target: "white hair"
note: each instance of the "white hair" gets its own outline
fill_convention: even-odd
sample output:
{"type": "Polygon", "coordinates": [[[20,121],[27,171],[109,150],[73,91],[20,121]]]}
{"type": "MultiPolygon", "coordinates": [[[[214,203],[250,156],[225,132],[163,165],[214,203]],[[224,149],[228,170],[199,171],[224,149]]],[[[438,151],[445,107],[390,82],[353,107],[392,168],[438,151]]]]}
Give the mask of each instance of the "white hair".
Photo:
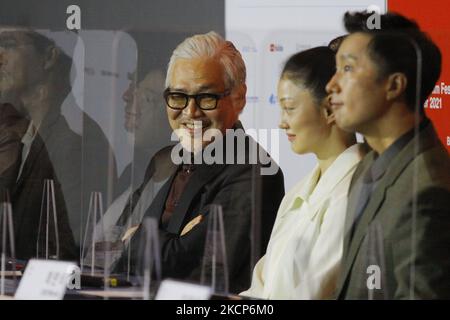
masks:
{"type": "Polygon", "coordinates": [[[246,71],[245,64],[240,53],[235,47],[232,42],[226,40],[214,31],[204,34],[195,35],[186,39],[181,43],[177,47],[173,52],[168,65],[165,84],[167,89],[170,85],[169,80],[173,70],[173,66],[176,60],[180,58],[190,59],[207,57],[208,58],[217,59],[223,67],[225,73],[225,77],[224,81],[227,89],[232,89],[241,84],[244,84],[246,79],[246,71]]]}

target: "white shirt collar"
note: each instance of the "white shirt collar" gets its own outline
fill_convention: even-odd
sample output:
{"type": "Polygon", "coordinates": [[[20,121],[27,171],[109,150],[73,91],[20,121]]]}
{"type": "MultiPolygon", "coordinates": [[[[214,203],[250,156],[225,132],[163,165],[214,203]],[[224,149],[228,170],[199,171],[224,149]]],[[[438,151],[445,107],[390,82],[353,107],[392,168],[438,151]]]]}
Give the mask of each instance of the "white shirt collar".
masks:
{"type": "Polygon", "coordinates": [[[320,174],[320,169],[318,165],[316,165],[312,172],[301,181],[294,189],[298,189],[287,207],[292,209],[299,206],[303,202],[308,202],[313,204],[317,201],[323,201],[324,195],[330,194],[335,187],[359,162],[362,159],[363,155],[360,144],[355,144],[348,148],[339,155],[321,177],[320,174]]]}
{"type": "Polygon", "coordinates": [[[21,141],[23,145],[21,159],[21,163],[17,177],[17,181],[19,181],[19,179],[22,173],[23,168],[29,153],[33,141],[36,135],[38,130],[37,129],[34,125],[33,121],[30,121],[29,125],[26,132],[25,133],[22,138],[21,141]]]}
{"type": "Polygon", "coordinates": [[[30,121],[29,125],[26,132],[25,133],[22,138],[21,141],[24,145],[31,145],[31,144],[35,137],[37,132],[37,128],[34,125],[33,121],[30,121]]]}

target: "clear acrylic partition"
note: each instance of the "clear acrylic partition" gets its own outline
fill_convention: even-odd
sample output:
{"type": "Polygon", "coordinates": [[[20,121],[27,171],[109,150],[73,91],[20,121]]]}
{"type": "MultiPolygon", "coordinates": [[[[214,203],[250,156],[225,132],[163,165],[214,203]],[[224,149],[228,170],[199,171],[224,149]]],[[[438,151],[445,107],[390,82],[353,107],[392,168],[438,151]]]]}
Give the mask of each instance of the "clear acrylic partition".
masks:
{"type": "Polygon", "coordinates": [[[1,254],[0,261],[1,265],[0,272],[0,296],[4,296],[7,291],[8,284],[12,283],[6,279],[8,278],[13,278],[14,282],[16,279],[16,262],[14,232],[14,224],[13,219],[12,208],[9,197],[8,191],[6,191],[6,196],[0,204],[0,224],[1,246],[1,254]],[[10,276],[9,271],[12,271],[10,276]]]}
{"type": "Polygon", "coordinates": [[[92,192],[90,199],[88,215],[87,216],[86,224],[82,246],[82,252],[80,261],[81,271],[83,273],[90,273],[91,276],[98,275],[99,269],[102,270],[108,262],[106,256],[108,251],[107,236],[104,231],[103,214],[103,203],[102,194],[99,192],[92,192]]]}
{"type": "Polygon", "coordinates": [[[134,252],[138,255],[132,258],[136,262],[135,275],[135,282],[142,292],[142,296],[144,300],[154,299],[158,287],[162,279],[160,244],[159,240],[158,223],[156,219],[152,218],[144,218],[138,236],[132,241],[137,241],[138,250],[134,252]]]}
{"type": "Polygon", "coordinates": [[[210,286],[213,292],[227,295],[229,291],[229,278],[227,257],[226,248],[224,223],[222,207],[219,205],[211,205],[208,220],[204,252],[202,262],[201,277],[200,284],[210,286]]]}
{"type": "MultiPolygon", "coordinates": [[[[20,168],[19,181],[39,189],[39,201],[30,201],[28,209],[37,216],[35,229],[39,230],[33,240],[36,244],[39,256],[79,261],[83,272],[98,275],[96,268],[107,277],[111,274],[126,276],[131,281],[137,270],[130,270],[131,244],[136,241],[128,232],[142,224],[143,219],[154,200],[177,168],[168,158],[153,158],[162,148],[177,143],[171,139],[172,131],[169,124],[163,94],[165,87],[166,68],[172,51],[183,39],[195,33],[204,33],[214,29],[223,34],[223,26],[214,26],[219,22],[213,21],[210,26],[202,26],[196,31],[191,28],[179,28],[168,25],[166,29],[143,28],[122,30],[102,28],[88,28],[75,32],[50,30],[41,27],[32,30],[42,35],[44,44],[51,44],[58,48],[61,58],[57,81],[58,103],[49,110],[43,108],[33,122],[24,127],[31,137],[32,146],[28,154],[29,163],[20,168]],[[96,259],[99,253],[92,244],[95,237],[112,246],[117,242],[121,243],[116,252],[102,261],[96,259]],[[59,253],[50,244],[59,243],[59,253]],[[32,175],[45,169],[43,176],[32,175]],[[51,178],[54,183],[46,182],[44,187],[44,180],[51,178]],[[54,237],[60,233],[59,241],[54,237]],[[71,229],[71,237],[66,233],[71,229]]],[[[258,220],[256,205],[249,202],[262,200],[255,183],[252,188],[251,176],[246,176],[251,196],[247,198],[246,215],[254,214],[253,220],[258,220]]],[[[198,263],[183,280],[199,282],[204,243],[199,240],[195,253],[198,263]]],[[[262,248],[254,240],[255,248],[245,250],[245,273],[249,276],[252,266],[261,255],[262,248]]],[[[258,238],[258,232],[247,218],[244,234],[239,234],[239,241],[249,241],[251,237],[258,238]]],[[[237,242],[227,243],[226,231],[221,241],[222,253],[228,250],[236,252],[237,242]]],[[[18,258],[27,259],[37,254],[23,254],[21,245],[18,258]]],[[[223,293],[229,291],[228,287],[222,284],[216,288],[223,293]]],[[[228,218],[224,214],[221,228],[227,228],[228,218]]]]}
{"type": "Polygon", "coordinates": [[[55,197],[55,187],[53,179],[46,179],[43,186],[41,207],[36,246],[36,257],[42,259],[48,260],[49,259],[58,260],[60,257],[60,239],[58,215],[55,197]]]}
{"type": "MultiPolygon", "coordinates": [[[[38,51],[29,52],[29,61],[21,60],[19,66],[29,67],[33,101],[23,106],[14,96],[29,97],[30,92],[9,92],[1,86],[0,105],[11,116],[14,135],[9,137],[12,143],[5,159],[0,159],[0,173],[10,191],[14,223],[23,227],[15,229],[16,258],[26,260],[35,256],[80,261],[85,270],[89,248],[82,244],[85,238],[92,245],[94,230],[102,230],[99,237],[121,243],[117,252],[97,264],[105,278],[112,274],[123,274],[129,281],[133,275],[130,265],[133,244],[146,214],[171,174],[165,165],[151,169],[150,163],[156,153],[164,147],[173,144],[163,96],[167,66],[172,51],[185,37],[214,30],[231,40],[242,55],[247,67],[247,85],[246,106],[240,116],[244,129],[267,151],[284,172],[286,192],[310,172],[316,163],[314,155],[298,155],[292,152],[290,143],[278,128],[279,116],[277,85],[282,65],[291,54],[316,46],[326,45],[331,39],[343,34],[342,14],[349,9],[362,9],[373,2],[385,7],[385,0],[350,0],[344,5],[316,6],[315,1],[301,1],[291,6],[278,6],[275,2],[270,8],[253,0],[197,1],[195,6],[182,0],[138,0],[132,5],[121,0],[99,1],[73,1],[80,4],[82,21],[81,30],[69,31],[66,25],[67,16],[65,4],[55,6],[48,1],[29,2],[1,0],[0,9],[0,44],[13,52],[13,46],[2,38],[7,34],[18,42],[20,48],[29,50],[33,42],[39,48],[53,48],[44,69],[31,68],[42,64],[30,62],[43,58],[38,51]],[[91,197],[95,193],[97,217],[89,217],[91,197]]],[[[212,268],[213,262],[227,266],[222,254],[239,251],[244,245],[249,246],[245,257],[249,282],[254,265],[265,252],[276,209],[269,213],[264,201],[274,185],[267,185],[259,167],[255,166],[250,176],[246,177],[249,186],[243,195],[249,199],[245,209],[250,219],[245,220],[247,231],[237,244],[226,234],[237,227],[224,205],[222,215],[211,212],[207,223],[212,223],[207,245],[215,244],[206,255],[217,260],[200,259],[199,264],[206,263],[204,277],[220,292],[232,291],[233,283],[226,285],[223,279],[224,269],[212,268]]],[[[384,256],[382,241],[384,232],[373,227],[367,244],[377,256],[384,256]]],[[[6,133],[11,124],[0,123],[0,135],[6,133]]],[[[234,255],[228,254],[228,265],[234,264],[234,255]]],[[[412,211],[413,218],[418,204],[414,203],[412,211]]],[[[412,190],[418,181],[411,181],[412,190]]],[[[383,259],[377,259],[376,263],[384,264],[383,259]]],[[[201,282],[200,273],[195,281],[201,282]]],[[[164,272],[164,258],[161,268],[164,272]]]]}

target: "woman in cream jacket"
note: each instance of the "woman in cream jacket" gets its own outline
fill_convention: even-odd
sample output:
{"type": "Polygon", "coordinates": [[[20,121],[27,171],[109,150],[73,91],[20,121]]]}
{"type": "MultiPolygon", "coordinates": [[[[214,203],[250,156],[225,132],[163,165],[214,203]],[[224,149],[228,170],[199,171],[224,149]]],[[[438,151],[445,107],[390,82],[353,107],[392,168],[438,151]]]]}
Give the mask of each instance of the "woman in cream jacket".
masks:
{"type": "Polygon", "coordinates": [[[352,175],[358,163],[364,155],[363,148],[357,144],[354,135],[343,131],[337,127],[326,96],[325,86],[335,71],[335,56],[333,51],[327,47],[317,47],[295,54],[285,63],[278,85],[278,97],[281,114],[280,128],[285,130],[293,151],[299,154],[312,153],[316,155],[318,164],[308,175],[294,186],[285,196],[279,208],[267,251],[254,268],[251,287],[240,295],[267,299],[328,299],[333,297],[340,266],[343,248],[344,224],[347,202],[347,194],[352,175]]]}

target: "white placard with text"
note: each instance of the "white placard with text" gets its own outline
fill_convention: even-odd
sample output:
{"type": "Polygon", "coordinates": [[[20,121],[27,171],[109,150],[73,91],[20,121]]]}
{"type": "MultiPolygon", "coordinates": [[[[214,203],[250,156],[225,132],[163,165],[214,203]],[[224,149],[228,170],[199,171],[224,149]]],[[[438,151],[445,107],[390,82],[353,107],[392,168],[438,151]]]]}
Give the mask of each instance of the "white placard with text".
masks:
{"type": "Polygon", "coordinates": [[[211,297],[212,293],[212,289],[209,287],[196,284],[188,283],[168,279],[162,281],[156,296],[154,300],[207,300],[211,297]]]}
{"type": "Polygon", "coordinates": [[[59,300],[63,299],[67,286],[74,271],[77,270],[77,266],[73,263],[68,262],[45,260],[30,260],[28,263],[15,295],[15,299],[26,300],[59,300]]]}

